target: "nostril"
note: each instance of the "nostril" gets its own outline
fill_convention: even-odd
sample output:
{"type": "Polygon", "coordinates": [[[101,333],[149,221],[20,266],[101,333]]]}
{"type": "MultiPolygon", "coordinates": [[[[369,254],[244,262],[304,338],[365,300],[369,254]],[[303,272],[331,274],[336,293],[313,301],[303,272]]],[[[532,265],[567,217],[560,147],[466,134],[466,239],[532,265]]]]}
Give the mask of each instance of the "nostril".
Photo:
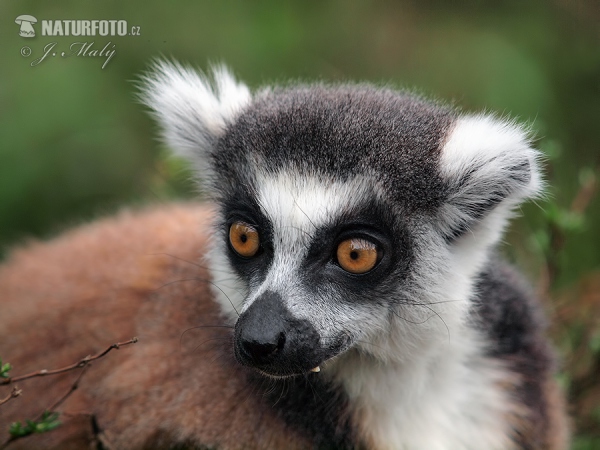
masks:
{"type": "Polygon", "coordinates": [[[285,335],[282,331],[279,335],[277,346],[277,350],[281,351],[284,347],[286,339],[285,335]]]}
{"type": "Polygon", "coordinates": [[[246,340],[242,342],[242,348],[245,354],[251,359],[256,362],[263,363],[267,362],[275,356],[280,351],[285,347],[285,335],[282,331],[276,338],[269,342],[264,342],[253,340],[246,340]]]}

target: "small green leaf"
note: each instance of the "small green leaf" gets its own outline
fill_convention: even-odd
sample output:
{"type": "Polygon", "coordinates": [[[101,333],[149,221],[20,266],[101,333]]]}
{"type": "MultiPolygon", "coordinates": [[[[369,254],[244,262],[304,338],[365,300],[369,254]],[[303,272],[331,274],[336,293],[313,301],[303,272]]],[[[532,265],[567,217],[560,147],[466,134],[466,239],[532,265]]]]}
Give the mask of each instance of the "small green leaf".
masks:
{"type": "Polygon", "coordinates": [[[2,362],[0,359],[0,377],[3,378],[9,378],[9,374],[8,373],[12,368],[11,364],[8,363],[2,364],[2,362]]]}
{"type": "Polygon", "coordinates": [[[21,422],[15,422],[10,425],[9,432],[12,437],[21,437],[26,436],[33,433],[33,429],[31,427],[22,425],[21,422]]]}
{"type": "Polygon", "coordinates": [[[59,412],[53,412],[45,411],[42,416],[42,418],[39,424],[44,426],[37,432],[44,432],[49,431],[58,427],[62,423],[58,420],[59,418],[59,412]]]}
{"type": "Polygon", "coordinates": [[[32,420],[26,420],[26,425],[23,425],[19,422],[15,422],[10,425],[9,432],[12,437],[23,437],[35,433],[44,433],[52,430],[60,426],[62,424],[58,419],[60,414],[56,412],[44,411],[40,420],[36,422],[32,420]]]}

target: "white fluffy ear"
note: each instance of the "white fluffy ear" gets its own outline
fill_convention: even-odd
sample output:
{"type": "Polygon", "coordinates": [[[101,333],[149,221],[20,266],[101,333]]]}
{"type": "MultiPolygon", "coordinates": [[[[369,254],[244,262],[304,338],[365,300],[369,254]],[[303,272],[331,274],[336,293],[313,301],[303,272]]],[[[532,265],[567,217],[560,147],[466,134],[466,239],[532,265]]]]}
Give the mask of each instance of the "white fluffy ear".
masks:
{"type": "Polygon", "coordinates": [[[449,243],[468,235],[475,236],[483,245],[495,243],[499,239],[512,210],[525,199],[537,196],[542,189],[542,182],[539,170],[539,153],[531,147],[527,133],[520,127],[514,123],[503,121],[487,116],[466,116],[458,119],[442,149],[440,165],[441,174],[449,187],[447,199],[442,209],[442,231],[449,243]]]}
{"type": "Polygon", "coordinates": [[[143,77],[140,97],[143,103],[150,107],[162,128],[162,136],[167,145],[177,154],[191,161],[197,169],[204,175],[207,169],[207,154],[213,148],[216,141],[222,134],[228,124],[232,122],[244,106],[250,102],[251,97],[249,89],[244,85],[237,82],[224,66],[212,67],[210,78],[192,69],[174,62],[158,61],[153,64],[150,72],[143,77]]]}

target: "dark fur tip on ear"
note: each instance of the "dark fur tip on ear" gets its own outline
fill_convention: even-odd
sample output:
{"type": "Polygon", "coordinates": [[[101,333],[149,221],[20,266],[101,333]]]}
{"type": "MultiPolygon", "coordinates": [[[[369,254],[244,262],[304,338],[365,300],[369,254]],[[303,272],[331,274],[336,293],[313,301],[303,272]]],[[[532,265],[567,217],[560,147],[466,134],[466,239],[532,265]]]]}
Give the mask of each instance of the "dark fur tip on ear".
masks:
{"type": "Polygon", "coordinates": [[[515,207],[525,200],[540,195],[543,185],[539,169],[540,153],[531,147],[528,133],[515,123],[499,120],[489,116],[469,116],[459,118],[450,132],[442,149],[440,163],[440,171],[447,187],[447,197],[442,210],[443,231],[447,241],[453,241],[497,211],[492,220],[502,224],[506,221],[515,207]]]}
{"type": "Polygon", "coordinates": [[[193,162],[196,168],[202,170],[206,168],[207,153],[211,150],[215,142],[223,133],[227,125],[235,119],[243,107],[249,103],[251,98],[249,89],[243,84],[238,83],[224,66],[216,66],[212,68],[210,77],[176,62],[157,60],[152,65],[148,73],[141,77],[139,100],[150,108],[161,127],[163,140],[175,153],[193,162]]]}

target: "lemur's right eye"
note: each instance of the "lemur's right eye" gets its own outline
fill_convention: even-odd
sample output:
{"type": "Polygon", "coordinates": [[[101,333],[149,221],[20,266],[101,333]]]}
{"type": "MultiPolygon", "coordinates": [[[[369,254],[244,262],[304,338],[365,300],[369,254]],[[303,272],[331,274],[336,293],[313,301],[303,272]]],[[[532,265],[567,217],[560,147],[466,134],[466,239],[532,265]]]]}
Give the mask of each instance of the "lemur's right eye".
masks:
{"type": "Polygon", "coordinates": [[[248,258],[255,256],[260,248],[259,232],[253,226],[243,222],[236,222],[231,225],[229,232],[229,237],[230,243],[235,252],[239,254],[240,256],[248,258]]]}
{"type": "Polygon", "coordinates": [[[372,270],[380,259],[380,253],[376,244],[368,240],[359,238],[353,238],[342,241],[338,246],[336,255],[339,265],[348,272],[355,274],[363,274],[372,270]]]}

